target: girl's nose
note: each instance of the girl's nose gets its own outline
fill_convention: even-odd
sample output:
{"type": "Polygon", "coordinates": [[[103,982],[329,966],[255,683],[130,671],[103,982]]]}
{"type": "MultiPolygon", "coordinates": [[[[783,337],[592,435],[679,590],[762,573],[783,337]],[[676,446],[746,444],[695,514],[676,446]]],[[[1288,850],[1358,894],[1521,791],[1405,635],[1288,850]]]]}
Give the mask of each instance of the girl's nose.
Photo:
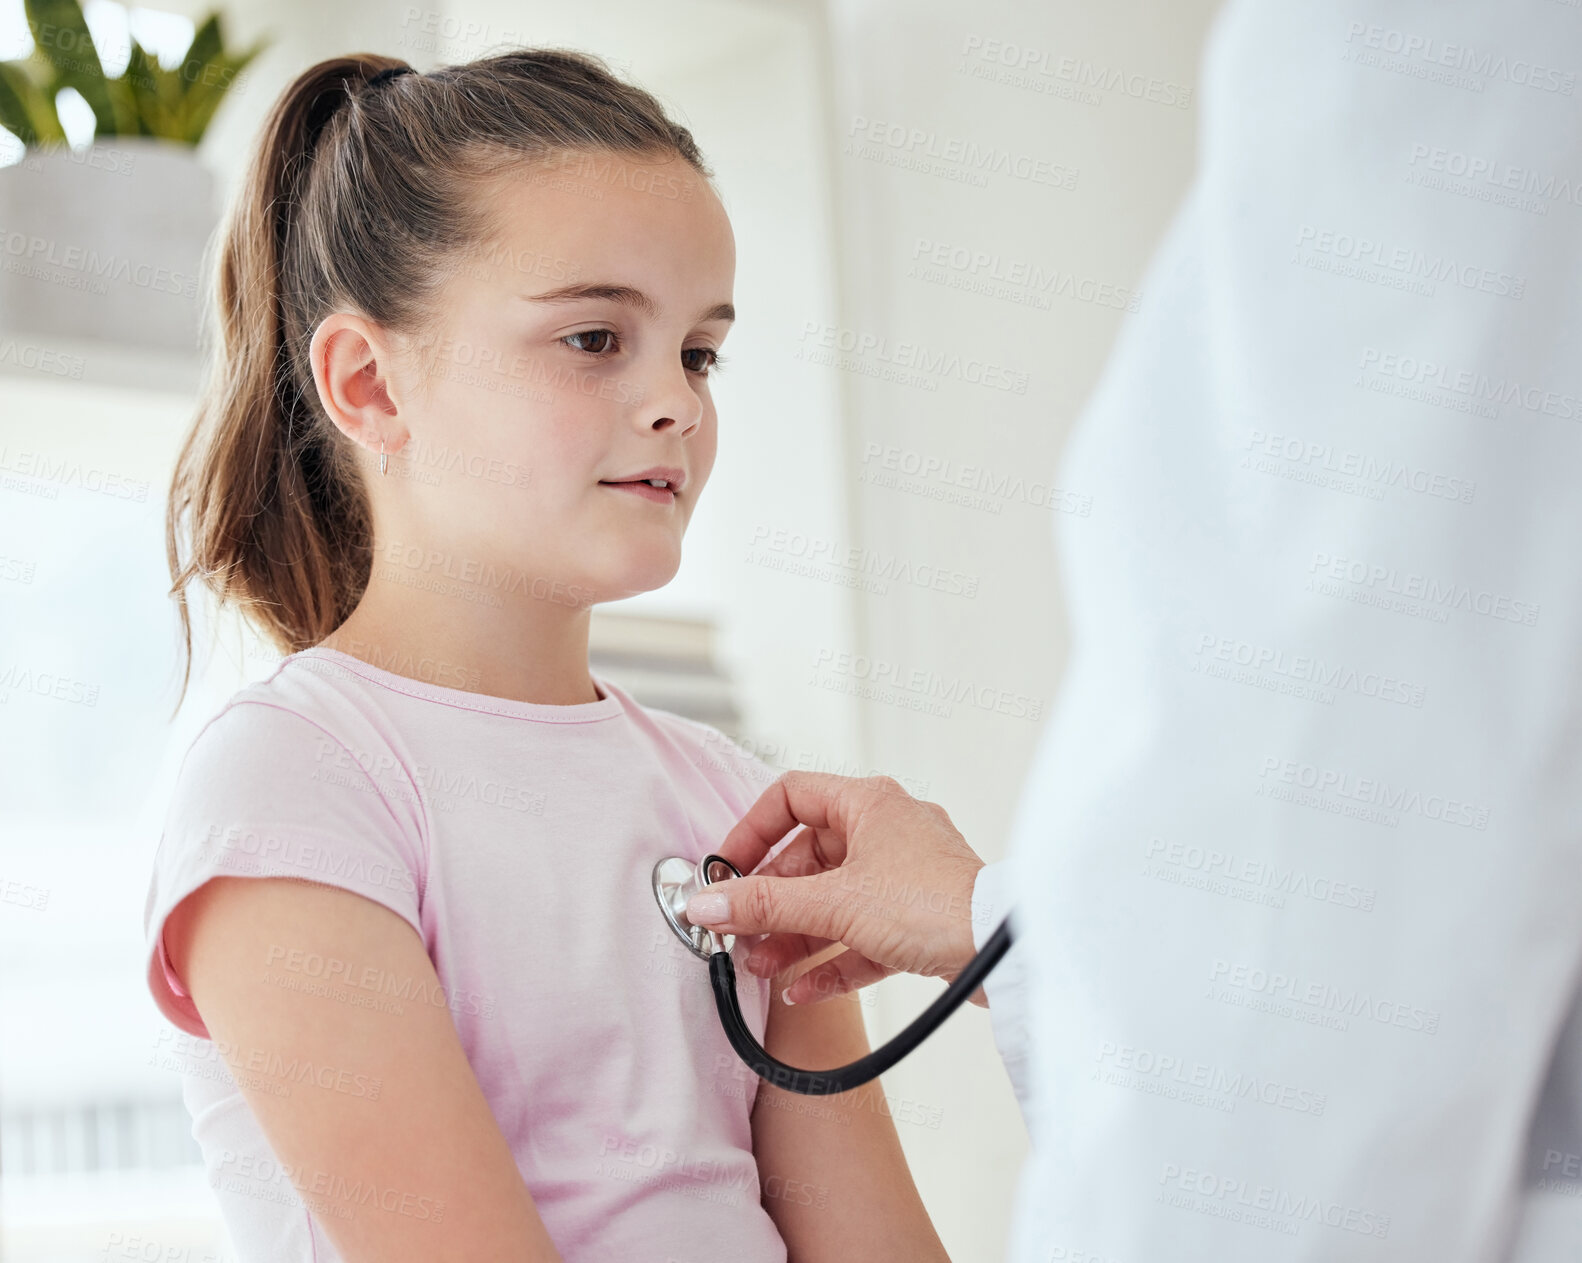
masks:
{"type": "Polygon", "coordinates": [[[640,426],[646,430],[659,431],[672,430],[686,435],[702,423],[704,403],[694,388],[687,370],[678,361],[667,370],[657,370],[639,383],[640,399],[637,411],[640,426]]]}

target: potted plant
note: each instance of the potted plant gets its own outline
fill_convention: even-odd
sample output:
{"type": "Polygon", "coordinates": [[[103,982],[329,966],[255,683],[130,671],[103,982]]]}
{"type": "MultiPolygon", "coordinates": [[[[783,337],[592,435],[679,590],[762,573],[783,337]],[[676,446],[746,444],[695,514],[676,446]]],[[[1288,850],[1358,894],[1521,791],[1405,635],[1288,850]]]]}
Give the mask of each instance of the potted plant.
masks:
{"type": "Polygon", "coordinates": [[[167,69],[132,38],[125,72],[107,77],[77,0],[26,0],[25,9],[35,48],[27,59],[0,63],[0,124],[24,144],[23,161],[0,169],[0,328],[58,339],[88,339],[187,353],[197,352],[203,250],[217,220],[214,177],[197,159],[196,147],[236,79],[264,47],[264,40],[242,52],[227,52],[218,12],[202,21],[179,66],[167,69]],[[94,143],[82,149],[70,148],[55,105],[59,92],[74,89],[94,113],[94,143]]]}

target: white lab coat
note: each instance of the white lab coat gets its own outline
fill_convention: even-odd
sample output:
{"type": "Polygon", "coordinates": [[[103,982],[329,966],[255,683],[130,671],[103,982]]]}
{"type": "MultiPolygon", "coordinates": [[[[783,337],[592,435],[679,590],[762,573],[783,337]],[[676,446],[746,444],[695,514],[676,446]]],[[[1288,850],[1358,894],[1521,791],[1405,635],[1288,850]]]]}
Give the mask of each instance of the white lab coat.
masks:
{"type": "Polygon", "coordinates": [[[1093,497],[1090,519],[1062,519],[1059,545],[1075,648],[1018,811],[1006,860],[980,874],[973,906],[981,944],[1015,895],[1018,943],[987,985],[992,1024],[1028,1121],[1033,1151],[1018,1183],[1014,1263],[1289,1263],[1336,1259],[1527,1263],[1582,1259],[1582,122],[1582,6],[1557,0],[1232,0],[1212,31],[1202,75],[1200,173],[1140,287],[1143,296],[1069,445],[1061,483],[1093,497]]]}

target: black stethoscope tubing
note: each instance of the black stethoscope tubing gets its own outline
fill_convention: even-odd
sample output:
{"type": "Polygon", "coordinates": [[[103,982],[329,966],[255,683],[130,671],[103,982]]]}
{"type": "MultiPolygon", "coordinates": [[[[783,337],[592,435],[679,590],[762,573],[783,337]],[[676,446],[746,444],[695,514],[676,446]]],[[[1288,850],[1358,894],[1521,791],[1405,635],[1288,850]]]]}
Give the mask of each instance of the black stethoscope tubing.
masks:
{"type": "MultiPolygon", "coordinates": [[[[1012,916],[1008,914],[977,954],[940,996],[899,1034],[874,1051],[846,1065],[826,1070],[809,1070],[793,1067],[771,1056],[754,1037],[745,1020],[736,990],[734,963],[728,951],[717,950],[709,956],[710,978],[719,1018],[730,1044],[747,1066],[772,1086],[807,1095],[825,1095],[848,1091],[874,1079],[908,1055],[941,1025],[978,987],[1013,944],[1012,916]]],[[[706,874],[715,859],[735,869],[719,855],[708,855],[699,867],[706,874]]]]}

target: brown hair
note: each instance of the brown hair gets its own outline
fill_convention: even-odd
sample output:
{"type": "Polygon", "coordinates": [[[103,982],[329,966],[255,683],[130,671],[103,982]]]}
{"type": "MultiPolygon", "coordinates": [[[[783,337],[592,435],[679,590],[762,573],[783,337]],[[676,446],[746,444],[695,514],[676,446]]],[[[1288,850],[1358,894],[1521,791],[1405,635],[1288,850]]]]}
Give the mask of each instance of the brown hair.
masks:
{"type": "Polygon", "coordinates": [[[184,665],[179,707],[191,677],[192,631],[186,589],[198,577],[223,605],[235,603],[283,653],[296,652],[323,639],[351,614],[369,581],[372,539],[367,495],[352,448],[320,406],[307,353],[317,323],[336,310],[352,310],[397,333],[423,337],[426,317],[458,258],[493,232],[483,195],[488,177],[524,162],[547,162],[570,152],[678,156],[711,179],[689,130],[672,121],[652,94],[615,77],[601,58],[568,49],[521,49],[419,75],[397,59],[364,53],[322,61],[300,74],[275,101],[250,156],[245,178],[218,235],[213,296],[205,330],[210,365],[193,424],[175,466],[166,519],[167,557],[181,623],[184,665]]]}

